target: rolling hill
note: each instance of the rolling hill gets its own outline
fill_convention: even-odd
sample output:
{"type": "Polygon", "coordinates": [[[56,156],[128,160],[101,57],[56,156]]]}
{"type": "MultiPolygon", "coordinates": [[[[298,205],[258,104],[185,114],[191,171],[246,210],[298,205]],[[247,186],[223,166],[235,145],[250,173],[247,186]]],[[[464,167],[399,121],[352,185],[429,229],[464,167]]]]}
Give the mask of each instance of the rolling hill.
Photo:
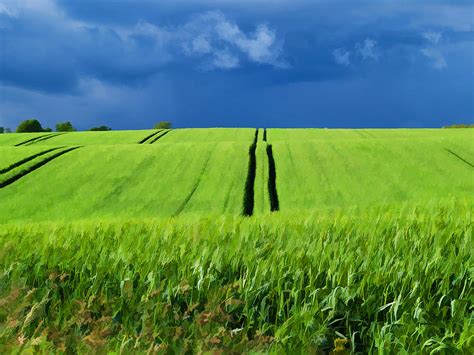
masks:
{"type": "Polygon", "coordinates": [[[424,130],[232,129],[218,128],[162,130],[20,134],[0,134],[0,349],[5,352],[143,353],[147,352],[298,353],[437,353],[471,353],[474,348],[473,302],[474,130],[424,130]]]}

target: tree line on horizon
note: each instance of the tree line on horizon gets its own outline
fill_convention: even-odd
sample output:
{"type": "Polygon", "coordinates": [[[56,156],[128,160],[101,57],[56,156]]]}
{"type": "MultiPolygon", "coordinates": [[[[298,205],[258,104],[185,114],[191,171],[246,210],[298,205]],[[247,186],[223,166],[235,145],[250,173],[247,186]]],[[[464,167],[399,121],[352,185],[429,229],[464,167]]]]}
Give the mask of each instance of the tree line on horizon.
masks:
{"type": "MultiPolygon", "coordinates": [[[[29,119],[21,122],[18,126],[15,132],[18,133],[46,132],[51,132],[54,131],[50,128],[44,128],[38,119],[29,119]]],[[[70,121],[64,121],[56,124],[55,129],[56,132],[73,132],[77,130],[70,121]]],[[[169,121],[160,121],[154,125],[153,129],[171,129],[173,124],[169,121]]],[[[100,125],[102,126],[93,127],[87,130],[90,131],[109,131],[113,129],[105,125],[100,125]]],[[[0,127],[0,133],[12,133],[11,129],[4,127],[0,127]]]]}
{"type": "MultiPolygon", "coordinates": [[[[15,132],[18,133],[43,132],[51,132],[54,131],[50,128],[43,128],[39,120],[35,119],[29,119],[21,122],[18,126],[15,132]]],[[[56,124],[55,129],[56,132],[69,132],[78,131],[73,125],[70,121],[64,121],[56,124]]],[[[153,129],[171,129],[172,125],[171,121],[158,121],[153,127],[153,129]]],[[[474,128],[474,124],[454,124],[452,125],[442,126],[443,129],[456,128],[474,128]]],[[[100,125],[102,126],[93,127],[87,130],[90,131],[109,131],[113,129],[105,125],[100,125]]],[[[5,133],[12,133],[11,129],[7,127],[0,127],[0,134],[5,133]]]]}

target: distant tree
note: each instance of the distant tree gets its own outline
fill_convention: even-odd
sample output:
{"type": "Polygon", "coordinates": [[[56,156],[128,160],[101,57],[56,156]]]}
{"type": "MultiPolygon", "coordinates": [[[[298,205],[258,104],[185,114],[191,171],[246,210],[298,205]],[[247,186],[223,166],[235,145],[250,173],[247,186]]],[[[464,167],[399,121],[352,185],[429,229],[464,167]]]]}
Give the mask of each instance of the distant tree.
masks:
{"type": "Polygon", "coordinates": [[[12,132],[10,128],[6,127],[4,130],[4,133],[11,133],[12,132]]]}
{"type": "Polygon", "coordinates": [[[113,129],[107,126],[103,125],[102,126],[94,127],[88,130],[91,131],[109,131],[113,129]]]}
{"type": "Polygon", "coordinates": [[[45,131],[42,127],[40,122],[38,120],[34,119],[30,119],[28,120],[22,121],[19,125],[16,130],[17,133],[30,132],[43,132],[45,131]]]}
{"type": "Polygon", "coordinates": [[[172,127],[172,123],[169,121],[161,121],[157,123],[156,123],[154,127],[154,129],[171,129],[172,127]]]}
{"type": "Polygon", "coordinates": [[[474,128],[474,124],[453,124],[455,125],[443,126],[443,128],[474,128]]]}
{"type": "Polygon", "coordinates": [[[59,132],[70,132],[75,131],[77,130],[73,127],[71,122],[67,121],[65,122],[61,122],[56,124],[56,131],[59,132]]]}
{"type": "Polygon", "coordinates": [[[48,127],[46,128],[45,129],[44,127],[43,132],[52,132],[52,129],[48,127]]]}
{"type": "Polygon", "coordinates": [[[4,127],[0,127],[0,134],[4,133],[5,130],[4,127]]]}

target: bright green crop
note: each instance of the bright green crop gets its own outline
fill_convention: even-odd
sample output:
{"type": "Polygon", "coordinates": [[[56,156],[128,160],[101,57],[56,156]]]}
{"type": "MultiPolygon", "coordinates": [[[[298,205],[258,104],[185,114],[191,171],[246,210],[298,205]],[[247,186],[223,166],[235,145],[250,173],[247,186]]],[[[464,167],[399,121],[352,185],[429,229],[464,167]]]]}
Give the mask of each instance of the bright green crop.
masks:
{"type": "Polygon", "coordinates": [[[97,131],[75,132],[71,132],[63,133],[52,138],[36,143],[34,145],[100,145],[123,144],[135,144],[155,132],[154,130],[138,130],[128,131],[124,130],[122,131],[97,131]]]}
{"type": "Polygon", "coordinates": [[[0,189],[0,223],[15,220],[67,220],[119,216],[124,218],[137,217],[172,216],[185,213],[209,213],[237,215],[241,213],[247,162],[247,144],[241,143],[223,142],[221,143],[204,143],[197,145],[186,143],[140,145],[86,146],[59,157],[7,187],[0,189]]]}
{"type": "Polygon", "coordinates": [[[208,351],[308,352],[328,351],[344,344],[354,351],[388,353],[469,353],[474,347],[472,256],[473,234],[473,200],[453,201],[439,203],[391,208],[316,213],[308,215],[278,213],[264,217],[181,217],[169,219],[102,220],[83,222],[4,225],[0,232],[0,267],[4,270],[1,278],[0,343],[6,352],[21,348],[33,351],[125,352],[166,351],[171,353],[208,351]]]}
{"type": "MultiPolygon", "coordinates": [[[[452,154],[447,148],[474,162],[469,154],[474,142],[465,138],[456,141],[414,138],[384,139],[371,139],[279,141],[272,142],[276,163],[278,192],[280,197],[280,207],[282,211],[332,207],[392,204],[407,201],[426,201],[451,196],[468,196],[474,194],[474,167],[452,154]]],[[[267,135],[272,136],[272,129],[267,135]]]]}
{"type": "Polygon", "coordinates": [[[473,233],[474,191],[474,130],[388,130],[268,129],[264,135],[263,130],[218,128],[134,131],[75,132],[49,136],[23,134],[0,135],[0,329],[0,352],[55,353],[346,353],[474,353],[473,233]],[[254,215],[242,217],[250,210],[254,215]]]}

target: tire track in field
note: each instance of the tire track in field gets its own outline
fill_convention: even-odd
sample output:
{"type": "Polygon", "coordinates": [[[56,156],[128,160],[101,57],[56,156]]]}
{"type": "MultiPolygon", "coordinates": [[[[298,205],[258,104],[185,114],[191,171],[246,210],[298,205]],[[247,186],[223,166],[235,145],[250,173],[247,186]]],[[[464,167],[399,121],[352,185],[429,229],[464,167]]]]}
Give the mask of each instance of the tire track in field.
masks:
{"type": "Polygon", "coordinates": [[[145,143],[152,138],[161,132],[163,130],[159,130],[156,132],[152,133],[152,134],[145,137],[145,138],[138,142],[138,144],[143,144],[145,143]]]}
{"type": "Polygon", "coordinates": [[[258,142],[258,134],[260,130],[256,129],[254,139],[252,143],[249,148],[249,155],[247,177],[245,183],[244,195],[243,202],[243,209],[242,214],[245,216],[252,216],[254,210],[255,200],[255,190],[256,168],[256,150],[258,142]]]}
{"type": "Polygon", "coordinates": [[[165,135],[169,133],[172,130],[167,130],[165,131],[160,135],[157,136],[150,141],[149,144],[154,144],[154,143],[165,135]]]}
{"type": "Polygon", "coordinates": [[[465,163],[466,164],[473,168],[474,168],[474,164],[471,163],[460,156],[458,154],[447,148],[444,149],[454,156],[465,163]]]}
{"type": "Polygon", "coordinates": [[[0,169],[0,174],[3,174],[8,172],[40,156],[41,156],[50,152],[65,147],[61,146],[63,147],[55,147],[32,155],[14,163],[3,169],[0,169]]]}
{"type": "Polygon", "coordinates": [[[212,149],[207,157],[207,158],[196,182],[190,192],[186,197],[173,215],[173,217],[178,215],[183,211],[190,200],[199,186],[202,180],[203,175],[207,168],[209,162],[217,146],[217,142],[212,149]]]}
{"type": "Polygon", "coordinates": [[[288,141],[285,142],[285,143],[288,154],[290,161],[292,169],[292,171],[295,177],[297,182],[299,183],[299,177],[297,171],[296,166],[293,155],[289,146],[288,141]]]}
{"type": "Polygon", "coordinates": [[[0,181],[0,188],[3,188],[15,182],[21,178],[38,169],[49,162],[59,157],[60,156],[72,151],[82,147],[73,147],[66,149],[46,158],[43,160],[37,163],[26,169],[21,171],[17,174],[3,181],[0,181]]]}
{"type": "Polygon", "coordinates": [[[237,175],[234,175],[234,177],[226,193],[226,196],[224,202],[223,208],[223,212],[226,212],[227,210],[230,199],[230,196],[232,191],[234,187],[238,182],[238,178],[237,175]]]}
{"type": "Polygon", "coordinates": [[[17,144],[14,145],[16,146],[20,146],[32,144],[49,139],[60,135],[65,133],[52,133],[50,134],[49,134],[38,137],[33,138],[17,144]]]}
{"type": "Polygon", "coordinates": [[[276,170],[275,163],[273,155],[272,144],[267,144],[266,150],[268,158],[268,169],[269,173],[268,183],[268,187],[270,202],[270,212],[279,211],[279,202],[277,190],[276,185],[276,170]]]}

